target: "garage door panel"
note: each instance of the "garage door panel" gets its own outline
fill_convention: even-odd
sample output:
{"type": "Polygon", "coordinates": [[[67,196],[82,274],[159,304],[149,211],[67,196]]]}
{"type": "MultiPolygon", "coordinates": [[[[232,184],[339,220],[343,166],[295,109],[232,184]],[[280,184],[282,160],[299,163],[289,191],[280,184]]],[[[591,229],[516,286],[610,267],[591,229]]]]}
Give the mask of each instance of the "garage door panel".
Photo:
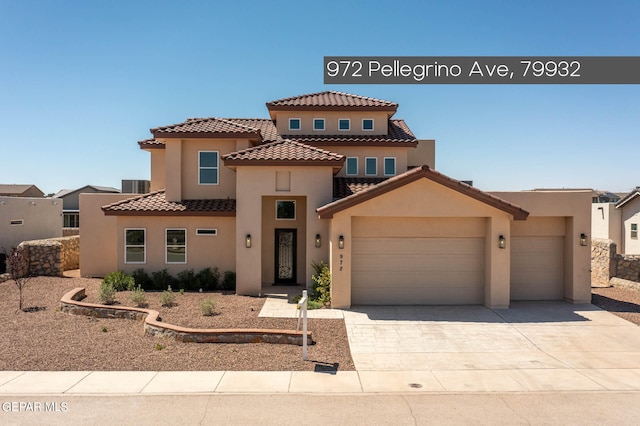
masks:
{"type": "Polygon", "coordinates": [[[558,236],[549,236],[545,237],[512,237],[511,266],[511,300],[560,300],[563,296],[564,269],[564,237],[558,236]]]}
{"type": "Polygon", "coordinates": [[[352,272],[352,304],[481,304],[484,300],[484,238],[360,238],[354,237],[352,241],[353,247],[352,272]]]}

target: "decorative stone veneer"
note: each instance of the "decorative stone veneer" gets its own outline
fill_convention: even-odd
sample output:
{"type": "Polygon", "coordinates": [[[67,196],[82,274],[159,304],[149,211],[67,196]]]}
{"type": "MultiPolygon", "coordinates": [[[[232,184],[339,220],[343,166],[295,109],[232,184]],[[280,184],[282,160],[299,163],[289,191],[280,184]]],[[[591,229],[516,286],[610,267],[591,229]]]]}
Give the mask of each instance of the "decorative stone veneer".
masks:
{"type": "Polygon", "coordinates": [[[65,237],[39,240],[25,241],[20,244],[24,249],[29,262],[29,273],[33,276],[62,276],[64,271],[71,270],[79,268],[79,252],[80,236],[65,237]]]}
{"type": "MultiPolygon", "coordinates": [[[[147,335],[166,337],[172,337],[181,342],[212,343],[267,343],[303,345],[303,335],[302,331],[263,329],[195,329],[183,327],[161,322],[158,311],[150,309],[104,305],[79,302],[86,297],[84,288],[76,288],[62,296],[60,303],[61,310],[70,314],[91,316],[99,318],[123,318],[144,321],[144,330],[147,335]]],[[[308,342],[314,344],[311,332],[307,332],[308,342]]]]}
{"type": "Polygon", "coordinates": [[[63,237],[79,235],[80,231],[79,233],[80,229],[78,228],[63,228],[63,237]]]}
{"type": "Polygon", "coordinates": [[[592,240],[591,255],[591,270],[592,286],[608,286],[614,283],[614,278],[636,282],[640,282],[640,255],[627,255],[617,254],[617,246],[612,240],[598,239],[592,240]]]}

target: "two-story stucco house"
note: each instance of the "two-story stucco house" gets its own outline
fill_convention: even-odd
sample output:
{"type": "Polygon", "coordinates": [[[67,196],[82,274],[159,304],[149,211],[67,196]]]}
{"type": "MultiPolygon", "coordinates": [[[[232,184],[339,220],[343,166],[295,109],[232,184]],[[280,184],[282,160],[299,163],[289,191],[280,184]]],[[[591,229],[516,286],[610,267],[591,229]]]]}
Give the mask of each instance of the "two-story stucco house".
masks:
{"type": "Polygon", "coordinates": [[[493,307],[508,307],[511,300],[553,300],[590,301],[589,248],[584,246],[590,227],[591,191],[487,193],[435,171],[435,141],[417,139],[403,120],[394,118],[398,105],[394,102],[330,91],[267,102],[269,118],[192,118],[180,123],[151,129],[152,138],[138,143],[151,157],[151,193],[135,197],[86,195],[81,197],[82,225],[81,274],[94,277],[118,269],[130,271],[140,268],[151,271],[167,268],[171,273],[210,266],[236,271],[238,294],[260,294],[263,286],[281,283],[311,285],[312,262],[326,260],[331,266],[333,307],[346,307],[357,304],[483,304],[493,307]]]}

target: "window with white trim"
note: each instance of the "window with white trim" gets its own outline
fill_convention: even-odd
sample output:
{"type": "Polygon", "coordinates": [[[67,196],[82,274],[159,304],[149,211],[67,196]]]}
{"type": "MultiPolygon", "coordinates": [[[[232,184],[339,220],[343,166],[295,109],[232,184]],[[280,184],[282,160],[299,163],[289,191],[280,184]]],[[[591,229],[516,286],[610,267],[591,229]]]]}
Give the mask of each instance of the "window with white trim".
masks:
{"type": "Polygon", "coordinates": [[[338,122],[338,129],[341,131],[349,131],[350,129],[350,119],[339,119],[338,122]]]}
{"type": "Polygon", "coordinates": [[[318,131],[324,131],[325,129],[325,119],[323,118],[314,118],[313,121],[313,130],[318,131]]]}
{"type": "Polygon", "coordinates": [[[142,228],[143,229],[125,229],[125,263],[130,264],[141,264],[146,263],[146,229],[142,228]]]}
{"type": "Polygon", "coordinates": [[[394,176],[396,173],[396,158],[394,157],[385,157],[384,160],[384,175],[387,176],[394,176]]]}
{"type": "Polygon", "coordinates": [[[196,230],[196,235],[201,236],[217,236],[217,229],[215,228],[199,228],[197,229],[196,230]]]}
{"type": "Polygon", "coordinates": [[[186,233],[186,229],[166,229],[166,264],[185,264],[187,259],[186,256],[187,242],[186,233]]]}
{"type": "Polygon", "coordinates": [[[377,158],[375,157],[366,157],[365,160],[365,175],[376,175],[377,173],[377,158]]]}
{"type": "Polygon", "coordinates": [[[634,223],[630,224],[630,237],[633,239],[637,239],[638,237],[638,227],[637,223],[634,223]]]}
{"type": "Polygon", "coordinates": [[[374,119],[363,119],[362,122],[362,130],[365,131],[373,131],[374,129],[374,119]]]}
{"type": "Polygon", "coordinates": [[[218,151],[199,151],[199,185],[217,185],[219,182],[219,155],[218,151]]]}
{"type": "Polygon", "coordinates": [[[346,162],[346,170],[345,172],[347,176],[351,176],[359,174],[358,173],[358,158],[356,157],[347,157],[346,162]]]}
{"type": "Polygon", "coordinates": [[[301,128],[301,119],[299,118],[289,118],[289,130],[300,130],[301,128]]]}
{"type": "Polygon", "coordinates": [[[13,220],[10,220],[10,225],[13,226],[20,226],[24,224],[24,223],[23,219],[17,219],[13,220]]]}

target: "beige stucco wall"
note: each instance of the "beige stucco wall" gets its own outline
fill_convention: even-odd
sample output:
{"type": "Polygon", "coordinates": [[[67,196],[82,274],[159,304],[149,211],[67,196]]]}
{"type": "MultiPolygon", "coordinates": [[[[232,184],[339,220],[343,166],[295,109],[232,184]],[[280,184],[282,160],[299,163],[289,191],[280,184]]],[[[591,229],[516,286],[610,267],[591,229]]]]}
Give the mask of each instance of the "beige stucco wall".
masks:
{"type": "Polygon", "coordinates": [[[151,149],[147,151],[150,152],[151,160],[151,176],[150,191],[152,192],[160,190],[165,188],[166,184],[165,149],[151,149]]]}
{"type": "Polygon", "coordinates": [[[129,272],[142,268],[149,272],[165,269],[175,276],[180,272],[187,269],[192,269],[196,272],[201,269],[208,267],[217,267],[221,272],[235,270],[235,217],[209,217],[163,216],[152,217],[136,216],[118,216],[115,230],[117,253],[117,269],[129,272]],[[124,245],[125,229],[146,229],[146,262],[142,264],[138,263],[125,263],[124,256],[124,245]],[[166,264],[166,229],[186,229],[187,241],[187,264],[166,264]],[[217,236],[196,235],[197,228],[217,228],[217,236]]]}
{"type": "Polygon", "coordinates": [[[319,207],[332,201],[332,166],[289,167],[237,166],[237,203],[235,256],[236,260],[237,290],[238,294],[260,294],[263,281],[263,262],[273,263],[273,255],[268,252],[269,244],[263,244],[263,197],[287,198],[292,197],[306,197],[306,235],[298,235],[298,242],[304,241],[305,247],[304,268],[299,268],[298,276],[309,288],[312,283],[310,266],[312,261],[328,261],[328,221],[319,219],[315,211],[319,207]],[[276,191],[276,175],[278,171],[291,172],[290,191],[276,191]],[[252,248],[245,248],[245,237],[249,233],[252,237],[252,248]],[[322,243],[320,248],[315,247],[315,234],[321,234],[322,243]],[[265,246],[266,252],[261,251],[265,246]]]}
{"type": "Polygon", "coordinates": [[[626,204],[625,204],[623,208],[617,210],[622,210],[621,216],[622,224],[622,246],[620,252],[624,254],[640,254],[640,227],[639,225],[638,233],[639,237],[631,238],[631,223],[640,224],[640,198],[636,198],[626,204]]]}
{"type": "Polygon", "coordinates": [[[341,112],[331,111],[304,112],[294,111],[280,111],[276,113],[276,125],[278,132],[282,135],[352,135],[356,134],[377,135],[386,135],[388,132],[388,114],[385,112],[355,112],[345,111],[341,112]],[[325,118],[325,130],[321,131],[313,130],[313,119],[318,118],[325,118]],[[289,129],[289,118],[301,118],[301,130],[295,131],[289,129]],[[362,131],[362,119],[374,119],[374,127],[373,131],[362,131]],[[344,131],[338,130],[338,119],[350,119],[350,131],[344,131]]]}
{"type": "Polygon", "coordinates": [[[614,203],[592,203],[592,239],[609,239],[616,243],[617,247],[622,248],[622,213],[621,209],[616,209],[614,203]]]}
{"type": "MultiPolygon", "coordinates": [[[[377,197],[335,214],[331,222],[330,233],[331,237],[330,252],[332,275],[332,306],[345,309],[351,305],[351,252],[353,232],[353,218],[357,216],[359,224],[368,222],[362,217],[398,217],[407,218],[407,226],[419,218],[447,218],[443,226],[455,226],[456,221],[448,222],[454,218],[477,218],[477,220],[465,222],[473,226],[472,233],[485,236],[485,304],[492,307],[509,307],[509,251],[497,249],[498,235],[509,236],[511,218],[508,214],[426,179],[421,179],[403,187],[377,197]],[[345,241],[344,249],[338,249],[338,239],[342,235],[345,241]]],[[[392,233],[396,230],[390,230],[383,228],[378,231],[392,233]]],[[[357,224],[356,229],[359,233],[361,225],[357,224]]],[[[402,233],[403,226],[396,231],[402,233]]]]}
{"type": "MultiPolygon", "coordinates": [[[[396,175],[403,173],[407,171],[407,151],[414,148],[402,147],[376,147],[354,146],[324,146],[321,148],[327,150],[349,157],[358,157],[358,176],[365,177],[365,158],[372,157],[377,158],[377,175],[366,175],[366,177],[389,177],[384,174],[384,157],[391,157],[396,158],[396,175]]],[[[344,167],[338,172],[337,176],[346,177],[346,161],[344,167]]]]}
{"type": "MultiPolygon", "coordinates": [[[[492,192],[492,194],[518,205],[531,213],[527,222],[519,223],[514,222],[513,233],[521,236],[528,228],[531,235],[537,232],[533,227],[545,226],[544,218],[564,218],[565,233],[564,256],[564,298],[575,303],[590,303],[591,299],[590,264],[590,251],[589,246],[580,246],[580,236],[583,232],[591,240],[591,191],[587,190],[563,191],[550,191],[492,192]]],[[[555,221],[549,220],[546,226],[559,226],[550,224],[555,221]]]]}
{"type": "Polygon", "coordinates": [[[62,200],[37,197],[9,197],[1,196],[0,201],[0,253],[3,248],[10,252],[11,248],[15,247],[23,241],[58,237],[62,237],[62,200]],[[11,220],[23,220],[23,225],[11,225],[11,220]]]}
{"type": "Polygon", "coordinates": [[[420,139],[416,148],[410,148],[407,152],[407,163],[409,167],[427,165],[432,169],[436,169],[435,160],[435,140],[431,139],[427,140],[420,139]]]}
{"type": "Polygon", "coordinates": [[[82,237],[80,244],[80,272],[82,277],[102,277],[108,273],[117,270],[117,216],[105,216],[100,207],[132,197],[132,194],[80,194],[80,209],[81,213],[80,230],[82,237]]]}

